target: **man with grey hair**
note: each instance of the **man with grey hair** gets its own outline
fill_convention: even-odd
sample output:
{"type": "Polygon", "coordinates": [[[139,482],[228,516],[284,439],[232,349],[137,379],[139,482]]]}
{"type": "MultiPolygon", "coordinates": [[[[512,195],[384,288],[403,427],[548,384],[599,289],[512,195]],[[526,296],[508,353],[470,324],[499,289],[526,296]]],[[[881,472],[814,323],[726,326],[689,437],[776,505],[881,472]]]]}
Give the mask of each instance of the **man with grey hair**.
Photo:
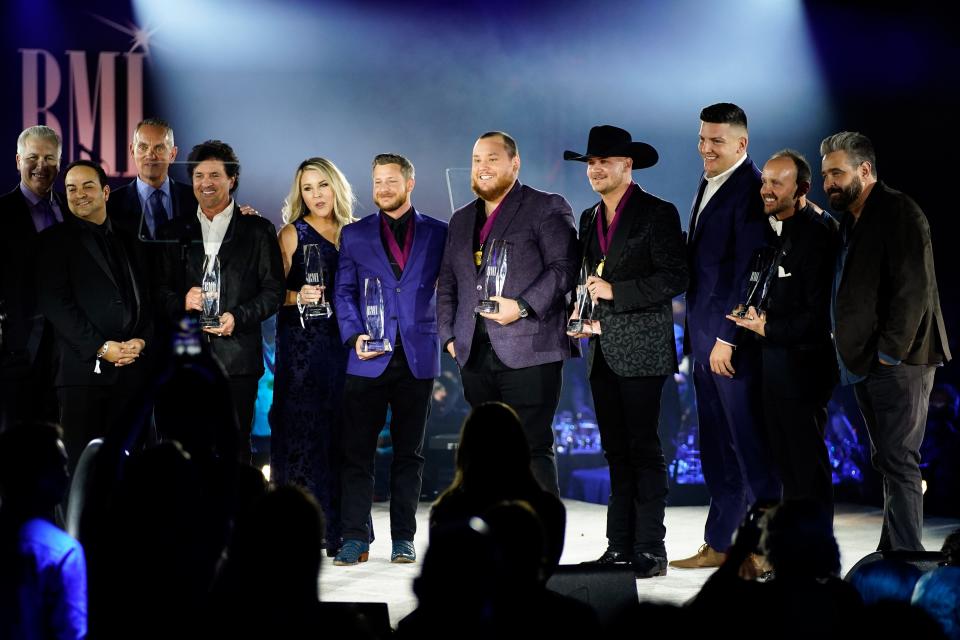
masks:
{"type": "Polygon", "coordinates": [[[173,130],[169,123],[159,118],[147,118],[136,125],[129,148],[138,172],[136,179],[114,191],[108,203],[108,213],[113,223],[143,239],[151,240],[156,237],[157,228],[173,218],[186,213],[192,214],[196,211],[197,202],[190,185],[174,181],[169,175],[170,164],[176,161],[178,149],[175,143],[173,130]]]}
{"type": "Polygon", "coordinates": [[[924,550],[921,542],[923,501],[919,460],[935,367],[949,361],[950,353],[939,301],[928,222],[922,210],[909,196],[894,190],[878,180],[873,142],[858,132],[841,132],[825,138],[820,147],[824,188],[833,209],[840,213],[841,243],[833,281],[831,319],[841,382],[853,387],[870,436],[873,466],[883,475],[884,517],[878,550],[924,550]]]}
{"type": "Polygon", "coordinates": [[[0,428],[16,418],[35,418],[56,420],[58,412],[52,384],[52,332],[36,308],[36,291],[33,285],[34,263],[38,234],[43,230],[63,221],[67,206],[62,196],[52,190],[59,171],[62,145],[59,134],[50,127],[38,125],[23,130],[17,140],[16,164],[21,176],[20,184],[0,198],[0,216],[3,232],[0,242],[0,315],[7,317],[0,324],[0,428]]]}

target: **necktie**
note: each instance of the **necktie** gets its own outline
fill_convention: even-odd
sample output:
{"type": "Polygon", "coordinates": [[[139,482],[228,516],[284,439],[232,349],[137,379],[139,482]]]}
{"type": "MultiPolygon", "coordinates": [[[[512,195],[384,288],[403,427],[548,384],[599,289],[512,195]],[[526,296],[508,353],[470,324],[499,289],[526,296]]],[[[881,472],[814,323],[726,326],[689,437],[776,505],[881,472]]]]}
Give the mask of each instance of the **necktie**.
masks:
{"type": "Polygon", "coordinates": [[[150,201],[150,208],[153,215],[153,226],[154,236],[157,230],[170,219],[164,205],[164,192],[158,189],[151,194],[150,201]]]}
{"type": "Polygon", "coordinates": [[[40,215],[39,219],[40,229],[37,231],[41,231],[57,223],[57,219],[54,212],[49,198],[44,198],[35,206],[40,215]]]}

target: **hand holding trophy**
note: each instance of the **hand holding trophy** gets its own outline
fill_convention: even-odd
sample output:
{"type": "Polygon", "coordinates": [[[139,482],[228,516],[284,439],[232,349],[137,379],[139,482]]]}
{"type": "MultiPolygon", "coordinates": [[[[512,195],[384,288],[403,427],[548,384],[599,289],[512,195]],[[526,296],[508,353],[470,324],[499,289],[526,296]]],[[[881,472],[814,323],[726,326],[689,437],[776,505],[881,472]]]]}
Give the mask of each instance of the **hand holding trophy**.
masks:
{"type": "Polygon", "coordinates": [[[506,279],[508,262],[507,263],[508,245],[504,240],[493,240],[490,245],[482,271],[482,298],[475,308],[475,312],[496,314],[499,310],[499,303],[491,298],[495,296],[502,296],[503,288],[506,279]]]}
{"type": "Polygon", "coordinates": [[[364,278],[364,303],[365,325],[369,339],[364,340],[361,350],[366,353],[380,353],[392,351],[392,346],[389,339],[384,337],[384,305],[382,287],[379,278],[364,278]]]}
{"type": "Polygon", "coordinates": [[[202,295],[202,308],[200,322],[201,329],[216,328],[221,325],[220,316],[220,299],[221,279],[219,258],[215,255],[205,255],[201,287],[202,295]]]}
{"type": "Polygon", "coordinates": [[[307,284],[320,287],[320,297],[318,301],[307,303],[303,309],[303,317],[307,319],[328,318],[332,317],[332,307],[325,297],[325,270],[320,246],[316,244],[308,244],[303,246],[304,256],[304,262],[305,280],[307,284]]]}

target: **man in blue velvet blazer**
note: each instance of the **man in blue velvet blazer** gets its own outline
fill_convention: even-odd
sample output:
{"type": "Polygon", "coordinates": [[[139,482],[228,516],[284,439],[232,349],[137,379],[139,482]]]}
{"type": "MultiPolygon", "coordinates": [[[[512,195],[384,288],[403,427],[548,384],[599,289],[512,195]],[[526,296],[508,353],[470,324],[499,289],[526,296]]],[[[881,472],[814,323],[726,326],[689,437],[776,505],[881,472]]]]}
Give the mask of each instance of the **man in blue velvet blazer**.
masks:
{"type": "Polygon", "coordinates": [[[702,109],[699,148],[705,170],[693,206],[688,233],[689,285],[686,296],[685,353],[693,353],[702,467],[711,500],[705,530],[705,543],[693,557],[669,562],[671,566],[682,568],[718,567],[750,505],[758,501],[780,500],[780,485],[771,472],[767,454],[759,436],[760,405],[759,351],[755,340],[741,340],[740,328],[725,318],[745,297],[754,251],[764,245],[765,215],[759,193],[761,183],[760,172],[747,154],[748,134],[746,114],[737,105],[722,102],[702,109]]]}
{"type": "Polygon", "coordinates": [[[414,186],[414,167],[405,157],[395,154],[380,154],[373,161],[373,198],[380,211],[342,229],[334,302],[342,338],[353,350],[349,355],[343,405],[344,416],[341,514],[344,543],[333,564],[344,566],[367,560],[370,536],[369,518],[374,486],[374,460],[378,436],[386,422],[389,405],[393,459],[391,469],[391,562],[413,562],[416,558],[413,540],[416,529],[415,515],[421,487],[423,460],[421,453],[434,379],[440,372],[436,308],[436,284],[448,225],[416,211],[409,200],[414,186]],[[364,282],[379,278],[384,302],[383,335],[393,348],[386,352],[364,352],[363,345],[369,337],[364,314],[364,282]]]}

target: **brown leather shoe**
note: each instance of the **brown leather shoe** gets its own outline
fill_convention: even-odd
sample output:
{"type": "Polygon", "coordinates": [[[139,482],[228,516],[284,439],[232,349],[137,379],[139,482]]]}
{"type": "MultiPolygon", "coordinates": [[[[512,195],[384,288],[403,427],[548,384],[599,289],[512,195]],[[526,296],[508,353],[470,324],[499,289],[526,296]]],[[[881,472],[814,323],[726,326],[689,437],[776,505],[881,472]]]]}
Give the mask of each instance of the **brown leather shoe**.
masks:
{"type": "Polygon", "coordinates": [[[726,554],[716,550],[704,542],[698,550],[696,554],[688,558],[670,561],[668,566],[676,568],[713,568],[718,567],[723,563],[726,558],[726,554]]]}

